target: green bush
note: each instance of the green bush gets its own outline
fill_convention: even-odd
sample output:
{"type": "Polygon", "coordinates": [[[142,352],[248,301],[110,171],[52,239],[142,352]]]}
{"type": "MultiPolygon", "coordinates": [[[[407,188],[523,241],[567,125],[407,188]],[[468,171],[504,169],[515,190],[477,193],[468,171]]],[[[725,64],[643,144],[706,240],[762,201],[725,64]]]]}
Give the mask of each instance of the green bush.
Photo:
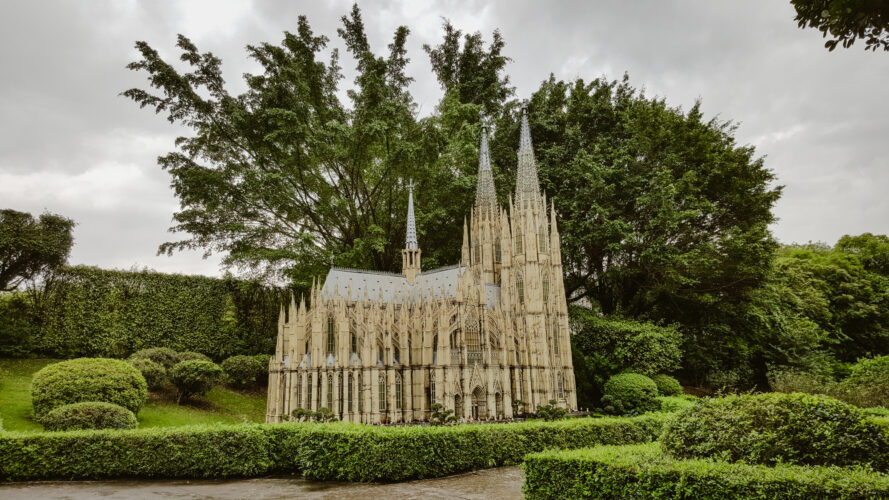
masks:
{"type": "Polygon", "coordinates": [[[889,356],[884,356],[860,360],[852,366],[849,376],[842,381],[836,391],[836,395],[847,402],[863,407],[883,406],[889,408],[889,356]]]}
{"type": "Polygon", "coordinates": [[[269,366],[272,355],[266,354],[258,354],[253,356],[259,361],[263,368],[261,374],[257,380],[258,383],[264,386],[268,384],[269,366]]]}
{"type": "Polygon", "coordinates": [[[180,354],[173,349],[161,347],[157,347],[155,348],[150,348],[137,351],[130,356],[129,360],[133,361],[139,359],[148,359],[162,366],[165,370],[169,370],[180,361],[180,354]]]}
{"type": "Polygon", "coordinates": [[[685,395],[683,396],[658,396],[657,399],[660,403],[660,411],[668,413],[674,413],[687,408],[694,406],[699,399],[692,396],[685,395]]]}
{"type": "Polygon", "coordinates": [[[36,373],[32,382],[31,392],[34,415],[38,420],[54,408],[68,404],[86,401],[97,401],[117,404],[137,414],[145,402],[147,395],[147,385],[145,379],[138,370],[125,361],[102,358],[80,358],[47,365],[36,373]]]}
{"type": "Polygon", "coordinates": [[[134,429],[137,425],[137,420],[133,412],[121,406],[109,403],[99,402],[81,402],[62,406],[54,409],[45,415],[40,421],[47,431],[63,431],[93,429],[134,429]]]}
{"type": "Polygon", "coordinates": [[[164,366],[147,358],[137,358],[127,361],[138,370],[145,379],[149,390],[157,390],[161,389],[166,381],[167,372],[164,366]]]}
{"type": "Polygon", "coordinates": [[[626,373],[610,377],[603,388],[602,407],[606,413],[617,415],[631,415],[644,413],[650,411],[656,411],[660,409],[660,402],[656,399],[658,395],[657,387],[653,380],[643,375],[631,373],[626,373]]]}
{"type": "Polygon", "coordinates": [[[206,394],[218,383],[222,375],[222,369],[214,363],[209,361],[193,360],[181,362],[174,366],[169,375],[171,382],[177,387],[177,402],[181,404],[185,400],[193,396],[206,394]]]}
{"type": "Polygon", "coordinates": [[[830,386],[830,381],[823,377],[809,372],[789,369],[777,370],[769,372],[768,377],[770,387],[776,392],[789,393],[799,392],[799,393],[832,395],[833,391],[830,386]]]}
{"type": "Polygon", "coordinates": [[[875,470],[886,471],[889,467],[889,437],[873,422],[857,408],[829,397],[817,395],[769,393],[754,395],[735,395],[703,400],[694,406],[683,411],[667,427],[661,439],[665,450],[676,458],[716,458],[762,464],[789,463],[804,465],[827,465],[846,466],[870,464],[875,470]]]}
{"type": "Polygon", "coordinates": [[[773,466],[740,464],[708,460],[675,460],[662,453],[657,443],[623,446],[609,446],[572,450],[554,450],[531,454],[525,457],[523,491],[526,499],[632,499],[655,498],[694,499],[872,499],[889,497],[889,476],[858,469],[802,466],[786,464],[773,466]]]}
{"type": "Polygon", "coordinates": [[[681,385],[678,380],[671,376],[663,374],[660,374],[650,377],[655,382],[658,392],[662,396],[679,396],[683,394],[683,390],[681,385]]]}
{"type": "Polygon", "coordinates": [[[120,431],[77,431],[62,433],[0,433],[0,481],[16,481],[58,479],[101,479],[121,477],[161,478],[244,477],[274,474],[295,474],[318,480],[379,481],[401,481],[414,478],[440,477],[470,470],[520,463],[526,453],[555,448],[646,442],[656,439],[668,417],[661,415],[647,415],[633,418],[580,418],[548,423],[540,422],[477,425],[381,427],[344,423],[319,424],[315,423],[257,424],[120,431]]]}
{"type": "Polygon", "coordinates": [[[188,351],[177,353],[178,362],[193,360],[212,361],[209,357],[205,355],[198,352],[188,351]]]}
{"type": "Polygon", "coordinates": [[[263,365],[256,357],[240,355],[227,358],[221,363],[221,367],[225,375],[226,381],[234,385],[243,386],[255,382],[268,372],[268,365],[263,365]]]}

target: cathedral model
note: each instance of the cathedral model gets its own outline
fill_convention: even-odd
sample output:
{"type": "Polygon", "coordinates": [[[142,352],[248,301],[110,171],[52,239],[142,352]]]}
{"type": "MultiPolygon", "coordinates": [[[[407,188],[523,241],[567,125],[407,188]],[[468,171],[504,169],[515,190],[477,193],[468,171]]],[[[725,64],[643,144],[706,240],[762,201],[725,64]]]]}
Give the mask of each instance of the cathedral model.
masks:
{"type": "Polygon", "coordinates": [[[485,126],[482,130],[476,200],[463,233],[461,264],[428,271],[421,270],[421,254],[416,235],[412,185],[409,196],[407,231],[402,274],[338,268],[331,268],[323,285],[312,286],[309,308],[303,300],[281,310],[275,356],[270,363],[266,422],[279,422],[296,409],[330,409],[340,420],[367,423],[391,423],[429,420],[434,402],[454,411],[456,418],[482,420],[510,419],[516,411],[529,411],[552,400],[573,411],[577,406],[556,213],[540,192],[527,115],[523,107],[515,194],[506,211],[497,204],[485,126]]]}

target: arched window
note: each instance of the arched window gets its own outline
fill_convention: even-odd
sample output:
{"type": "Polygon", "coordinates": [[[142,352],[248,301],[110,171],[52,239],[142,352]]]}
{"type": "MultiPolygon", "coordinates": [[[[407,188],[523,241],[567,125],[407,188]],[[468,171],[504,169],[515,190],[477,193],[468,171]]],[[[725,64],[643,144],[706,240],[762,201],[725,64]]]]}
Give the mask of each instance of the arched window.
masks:
{"type": "Polygon", "coordinates": [[[473,245],[472,263],[475,264],[481,263],[482,259],[480,245],[477,240],[473,245]]]}
{"type": "Polygon", "coordinates": [[[377,363],[380,365],[384,364],[384,350],[382,344],[378,343],[377,350],[377,363]]]}
{"type": "Polygon", "coordinates": [[[385,375],[381,374],[378,380],[379,406],[379,411],[383,412],[387,410],[387,403],[386,384],[385,375]]]}
{"type": "Polygon", "coordinates": [[[520,365],[520,359],[519,344],[517,339],[514,339],[515,355],[515,361],[516,365],[520,365]]]}
{"type": "Polygon", "coordinates": [[[307,392],[305,408],[310,410],[312,407],[312,389],[313,383],[311,373],[307,377],[307,392]]]}
{"type": "Polygon", "coordinates": [[[357,385],[358,405],[358,409],[359,413],[363,413],[364,409],[363,392],[363,382],[362,384],[363,378],[359,372],[357,379],[357,385]]]}
{"type": "Polygon", "coordinates": [[[338,391],[337,406],[341,414],[342,412],[343,405],[344,397],[343,399],[344,393],[344,385],[343,376],[341,372],[338,376],[338,391]]]}
{"type": "Polygon", "coordinates": [[[335,328],[334,319],[333,315],[329,315],[327,322],[327,354],[333,354],[335,345],[335,328]]]}
{"type": "Polygon", "coordinates": [[[564,399],[564,393],[563,374],[559,373],[558,375],[557,382],[557,393],[559,400],[564,399]]]}
{"type": "Polygon", "coordinates": [[[296,392],[296,407],[301,409],[302,405],[302,383],[303,379],[302,375],[297,375],[296,392]]]}
{"type": "Polygon", "coordinates": [[[430,400],[429,404],[430,406],[435,403],[436,399],[436,393],[434,373],[430,373],[430,400]]]}
{"type": "Polygon", "coordinates": [[[480,338],[479,322],[476,316],[474,307],[470,305],[465,323],[465,343],[467,351],[467,359],[470,364],[478,364],[482,362],[482,354],[480,338]]]}
{"type": "Polygon", "coordinates": [[[311,346],[310,341],[311,343],[310,338],[306,340],[305,345],[305,354],[309,355],[311,354],[310,350],[311,346]]]}
{"type": "Polygon", "coordinates": [[[327,408],[333,410],[333,391],[334,393],[333,379],[332,375],[328,375],[327,378],[327,408]]]}
{"type": "Polygon", "coordinates": [[[403,406],[403,396],[402,377],[400,373],[396,372],[395,375],[395,400],[396,410],[402,410],[403,406]]]}
{"type": "Polygon", "coordinates": [[[519,305],[524,305],[524,285],[522,275],[518,275],[516,283],[516,289],[518,300],[519,305]]]}
{"type": "Polygon", "coordinates": [[[494,241],[494,255],[495,263],[501,263],[502,255],[501,245],[501,241],[498,239],[494,241]]]}
{"type": "Polygon", "coordinates": [[[547,252],[547,240],[546,227],[542,225],[539,229],[538,236],[538,247],[540,252],[547,252]]]}
{"type": "Polygon", "coordinates": [[[353,408],[354,386],[353,388],[354,379],[352,373],[348,377],[348,412],[353,412],[353,408]]]}
{"type": "Polygon", "coordinates": [[[455,349],[457,345],[457,337],[458,333],[459,332],[455,331],[451,333],[450,338],[450,347],[451,349],[455,349]]]}
{"type": "Polygon", "coordinates": [[[502,415],[503,415],[503,399],[502,394],[498,392],[498,393],[495,394],[495,413],[498,417],[502,415]]]}
{"type": "Polygon", "coordinates": [[[393,364],[397,364],[396,365],[400,364],[400,349],[396,346],[397,347],[394,347],[393,355],[394,353],[393,360],[393,364]]]}
{"type": "Polygon", "coordinates": [[[350,335],[351,349],[351,353],[357,353],[357,341],[356,326],[353,320],[350,325],[350,335]]]}
{"type": "Polygon", "coordinates": [[[437,346],[438,342],[438,337],[436,334],[433,338],[433,346],[432,344],[433,352],[433,358],[432,362],[433,364],[437,364],[437,358],[438,350],[437,346]]]}
{"type": "Polygon", "coordinates": [[[548,301],[549,295],[550,282],[548,277],[544,277],[542,283],[542,289],[543,301],[546,302],[548,301]]]}
{"type": "Polygon", "coordinates": [[[557,317],[553,319],[552,330],[552,348],[555,358],[559,359],[560,355],[560,339],[559,322],[557,317]]]}

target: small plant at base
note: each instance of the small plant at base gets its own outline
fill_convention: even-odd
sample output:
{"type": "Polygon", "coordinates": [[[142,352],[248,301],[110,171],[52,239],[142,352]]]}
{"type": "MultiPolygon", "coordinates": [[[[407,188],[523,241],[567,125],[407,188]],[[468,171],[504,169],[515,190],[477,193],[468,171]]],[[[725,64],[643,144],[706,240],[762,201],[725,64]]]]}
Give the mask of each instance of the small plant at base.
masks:
{"type": "Polygon", "coordinates": [[[439,403],[433,403],[430,407],[431,414],[430,417],[430,424],[438,426],[441,425],[446,425],[456,421],[457,417],[453,415],[454,411],[450,409],[445,409],[443,405],[439,403]]]}
{"type": "Polygon", "coordinates": [[[553,421],[563,419],[567,414],[567,409],[557,406],[557,400],[550,400],[548,405],[538,405],[536,409],[538,417],[542,418],[546,421],[553,421]]]}
{"type": "Polygon", "coordinates": [[[308,409],[298,408],[292,411],[290,416],[285,417],[285,421],[302,422],[308,422],[312,421],[319,422],[328,422],[337,421],[338,419],[334,413],[329,408],[323,407],[316,411],[308,409]]]}
{"type": "Polygon", "coordinates": [[[82,402],[62,406],[54,409],[44,416],[41,421],[47,431],[63,431],[93,429],[134,429],[137,425],[137,419],[131,411],[121,406],[109,403],[99,402],[82,402]]]}
{"type": "Polygon", "coordinates": [[[191,360],[182,362],[174,366],[170,373],[171,382],[177,387],[177,404],[182,404],[183,401],[193,396],[207,394],[219,381],[222,374],[222,369],[214,363],[209,361],[191,360]]]}
{"type": "Polygon", "coordinates": [[[525,414],[525,408],[527,404],[526,402],[520,399],[515,399],[512,403],[513,409],[513,413],[517,416],[525,414]]]}

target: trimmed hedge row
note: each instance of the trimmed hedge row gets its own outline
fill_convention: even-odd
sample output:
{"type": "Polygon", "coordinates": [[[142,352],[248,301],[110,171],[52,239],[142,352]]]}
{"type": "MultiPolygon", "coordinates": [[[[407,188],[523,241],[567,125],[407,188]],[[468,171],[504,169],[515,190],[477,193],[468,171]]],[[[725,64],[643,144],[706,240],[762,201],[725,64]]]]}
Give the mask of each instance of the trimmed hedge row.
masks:
{"type": "Polygon", "coordinates": [[[345,423],[317,424],[303,423],[208,426],[122,431],[78,431],[59,433],[0,433],[0,480],[95,479],[126,477],[155,478],[189,478],[254,476],[272,473],[292,473],[319,480],[374,481],[400,481],[415,478],[438,477],[465,471],[519,463],[527,453],[552,448],[647,442],[657,438],[669,416],[658,414],[632,418],[574,419],[548,423],[540,422],[432,427],[377,427],[345,423]]]}
{"type": "Polygon", "coordinates": [[[610,446],[573,450],[549,451],[528,455],[523,463],[525,479],[523,490],[527,499],[560,499],[564,498],[591,499],[690,498],[791,499],[829,498],[834,499],[868,499],[889,497],[889,476],[853,468],[787,465],[765,466],[696,459],[692,460],[674,460],[662,453],[658,442],[640,445],[610,446]]]}

